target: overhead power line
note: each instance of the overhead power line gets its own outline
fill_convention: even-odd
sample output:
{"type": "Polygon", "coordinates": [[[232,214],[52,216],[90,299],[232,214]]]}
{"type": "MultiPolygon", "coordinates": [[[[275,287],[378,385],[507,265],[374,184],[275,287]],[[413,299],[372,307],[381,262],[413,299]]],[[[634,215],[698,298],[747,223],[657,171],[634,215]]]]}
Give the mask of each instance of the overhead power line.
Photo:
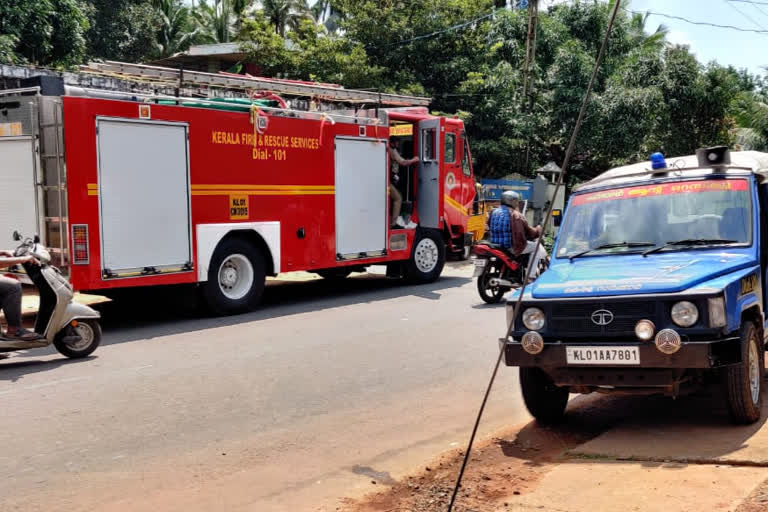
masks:
{"type": "Polygon", "coordinates": [[[644,15],[645,14],[658,16],[664,18],[677,20],[694,25],[714,27],[717,28],[728,29],[741,32],[763,34],[768,34],[768,30],[756,29],[752,29],[730,25],[719,24],[708,22],[691,20],[687,18],[653,11],[647,11],[643,12],[631,10],[627,8],[621,7],[627,12],[634,14],[644,15]]]}
{"type": "MultiPolygon", "coordinates": [[[[472,25],[493,17],[499,12],[506,9],[502,7],[494,10],[486,14],[465,22],[448,27],[444,29],[398,41],[381,45],[372,45],[366,46],[366,49],[381,49],[404,45],[417,41],[434,37],[468,27],[472,25]]],[[[622,6],[623,10],[629,13],[642,15],[647,14],[669,19],[677,20],[694,25],[726,29],[747,33],[768,34],[768,29],[752,29],[748,28],[702,21],[692,20],[688,18],[655,11],[646,11],[642,12],[633,10],[622,6]]],[[[755,0],[727,0],[731,2],[739,2],[755,4],[768,5],[768,1],[764,2],[760,2],[755,0]]]]}
{"type": "Polygon", "coordinates": [[[426,34],[421,35],[395,42],[382,45],[377,45],[366,47],[369,49],[386,48],[408,44],[415,41],[430,38],[467,27],[484,20],[493,17],[497,11],[503,10],[505,8],[500,8],[479,17],[441,30],[426,34]]]}
{"type": "Polygon", "coordinates": [[[745,3],[755,5],[763,5],[768,6],[768,2],[763,1],[751,0],[729,0],[727,1],[738,3],[745,3]]]}
{"type": "Polygon", "coordinates": [[[749,21],[759,29],[765,29],[765,27],[759,23],[753,18],[748,15],[743,11],[735,4],[727,2],[729,0],[723,0],[724,3],[733,9],[743,17],[749,21]]]}
{"type": "MultiPolygon", "coordinates": [[[[746,3],[750,5],[756,10],[757,10],[765,16],[768,17],[768,12],[762,7],[759,5],[764,5],[768,6],[768,3],[759,2],[755,2],[743,0],[738,0],[739,1],[743,2],[741,3],[746,3]]],[[[728,0],[732,2],[737,0],[730,0],[728,0]]]]}

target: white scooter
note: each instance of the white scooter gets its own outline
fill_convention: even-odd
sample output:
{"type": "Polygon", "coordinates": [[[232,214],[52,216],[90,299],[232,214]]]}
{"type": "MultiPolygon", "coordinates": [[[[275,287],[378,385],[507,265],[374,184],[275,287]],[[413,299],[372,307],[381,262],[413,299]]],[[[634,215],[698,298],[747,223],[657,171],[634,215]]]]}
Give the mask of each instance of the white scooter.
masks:
{"type": "Polygon", "coordinates": [[[84,358],[91,354],[100,344],[102,333],[99,321],[100,314],[88,306],[73,301],[73,290],[69,282],[56,267],[50,265],[51,257],[47,249],[41,244],[38,235],[33,239],[23,239],[17,231],[13,235],[14,240],[23,242],[14,252],[14,257],[34,256],[42,265],[27,263],[22,265],[27,275],[39,291],[40,303],[34,331],[44,336],[41,340],[29,341],[0,339],[0,352],[8,352],[45,347],[53,344],[60,353],[70,358],[84,358]]]}

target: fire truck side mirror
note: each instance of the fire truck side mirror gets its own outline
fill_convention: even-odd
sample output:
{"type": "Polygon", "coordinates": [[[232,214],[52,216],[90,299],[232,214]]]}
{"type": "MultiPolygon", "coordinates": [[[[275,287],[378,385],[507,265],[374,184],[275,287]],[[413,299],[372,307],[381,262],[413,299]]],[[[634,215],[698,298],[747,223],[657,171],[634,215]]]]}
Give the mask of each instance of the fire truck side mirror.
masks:
{"type": "Polygon", "coordinates": [[[562,222],[562,214],[561,210],[553,210],[552,215],[553,223],[554,227],[560,227],[560,226],[562,222]]]}

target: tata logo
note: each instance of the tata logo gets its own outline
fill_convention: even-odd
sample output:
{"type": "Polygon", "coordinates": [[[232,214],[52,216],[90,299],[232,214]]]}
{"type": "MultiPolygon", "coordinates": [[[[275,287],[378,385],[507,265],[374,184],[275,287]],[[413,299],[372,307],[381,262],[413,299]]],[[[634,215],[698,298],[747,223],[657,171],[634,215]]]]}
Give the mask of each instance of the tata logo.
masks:
{"type": "Polygon", "coordinates": [[[591,316],[591,320],[597,325],[604,326],[609,324],[613,321],[614,317],[613,313],[607,310],[601,309],[593,312],[591,316]]]}

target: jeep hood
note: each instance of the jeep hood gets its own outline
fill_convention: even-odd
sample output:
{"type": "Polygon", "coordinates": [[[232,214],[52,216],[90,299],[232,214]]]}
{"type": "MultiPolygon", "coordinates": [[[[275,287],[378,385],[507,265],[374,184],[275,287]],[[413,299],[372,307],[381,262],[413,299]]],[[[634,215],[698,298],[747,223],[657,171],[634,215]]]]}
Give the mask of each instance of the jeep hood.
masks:
{"type": "Polygon", "coordinates": [[[679,292],[701,283],[731,272],[754,265],[754,257],[750,248],[740,249],[656,253],[645,257],[639,254],[627,254],[573,259],[572,263],[567,260],[554,260],[552,266],[538,278],[532,287],[531,292],[534,298],[543,299],[570,297],[595,297],[599,296],[679,292]]]}

